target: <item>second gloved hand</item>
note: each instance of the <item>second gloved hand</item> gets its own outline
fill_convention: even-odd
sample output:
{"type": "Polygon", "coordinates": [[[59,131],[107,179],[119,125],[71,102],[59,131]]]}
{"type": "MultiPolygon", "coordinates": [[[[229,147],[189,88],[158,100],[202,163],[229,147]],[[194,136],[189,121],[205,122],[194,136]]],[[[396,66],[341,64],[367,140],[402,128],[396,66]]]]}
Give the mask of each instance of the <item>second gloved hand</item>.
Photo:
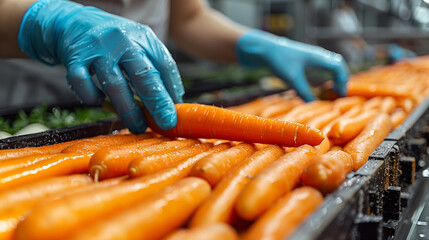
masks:
{"type": "Polygon", "coordinates": [[[237,54],[239,62],[245,66],[255,68],[267,67],[278,77],[290,84],[296,90],[298,95],[306,101],[311,101],[315,99],[314,95],[308,82],[305,76],[305,69],[309,67],[317,67],[330,70],[335,74],[334,83],[334,90],[343,97],[346,93],[346,85],[349,75],[347,67],[342,56],[319,47],[297,42],[286,38],[280,37],[258,30],[250,30],[239,38],[236,47],[237,54]]]}
{"type": "Polygon", "coordinates": [[[123,123],[134,133],[144,132],[147,126],[142,113],[134,101],[134,91],[137,93],[156,122],[163,129],[169,129],[175,126],[177,121],[174,103],[182,102],[184,90],[176,65],[170,54],[164,45],[155,35],[149,27],[121,17],[113,15],[93,7],[86,7],[70,1],[46,0],[40,0],[31,6],[27,11],[22,21],[18,37],[18,42],[22,51],[30,57],[51,65],[62,63],[67,69],[67,80],[72,89],[85,104],[100,104],[104,101],[105,95],[109,97],[123,123]],[[92,71],[97,76],[98,84],[94,83],[91,75],[92,71]]]}

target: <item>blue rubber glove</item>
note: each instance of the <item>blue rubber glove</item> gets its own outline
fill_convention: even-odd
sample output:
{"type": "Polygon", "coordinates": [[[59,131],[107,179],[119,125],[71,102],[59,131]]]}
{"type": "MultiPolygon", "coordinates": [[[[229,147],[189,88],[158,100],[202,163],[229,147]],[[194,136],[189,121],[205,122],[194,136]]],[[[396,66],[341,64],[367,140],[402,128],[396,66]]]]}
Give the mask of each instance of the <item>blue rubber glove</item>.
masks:
{"type": "Polygon", "coordinates": [[[387,53],[389,58],[389,62],[394,62],[407,58],[413,58],[417,56],[417,54],[410,50],[402,47],[397,44],[389,44],[387,47],[387,53]]]}
{"type": "Polygon", "coordinates": [[[67,70],[67,80],[71,88],[85,104],[101,104],[105,98],[105,94],[109,97],[121,120],[132,132],[139,133],[145,131],[147,126],[142,113],[133,99],[134,91],[139,96],[158,125],[163,129],[170,129],[176,125],[177,119],[174,103],[182,102],[184,91],[180,76],[175,63],[167,49],[149,27],[121,17],[113,15],[93,7],[86,7],[70,1],[54,0],[40,0],[31,6],[27,11],[22,21],[18,37],[18,42],[22,51],[30,57],[51,65],[64,64],[67,70]],[[92,80],[91,73],[96,73],[98,85],[92,80]]]}
{"type": "Polygon", "coordinates": [[[342,56],[319,47],[297,42],[286,38],[280,37],[258,30],[250,30],[241,36],[238,41],[236,46],[236,50],[239,62],[247,67],[254,68],[268,67],[276,76],[285,81],[293,87],[301,98],[306,101],[313,101],[315,97],[307,80],[305,74],[305,69],[309,67],[317,67],[331,70],[335,74],[334,83],[334,90],[341,96],[346,95],[346,85],[349,75],[347,67],[342,56]]]}

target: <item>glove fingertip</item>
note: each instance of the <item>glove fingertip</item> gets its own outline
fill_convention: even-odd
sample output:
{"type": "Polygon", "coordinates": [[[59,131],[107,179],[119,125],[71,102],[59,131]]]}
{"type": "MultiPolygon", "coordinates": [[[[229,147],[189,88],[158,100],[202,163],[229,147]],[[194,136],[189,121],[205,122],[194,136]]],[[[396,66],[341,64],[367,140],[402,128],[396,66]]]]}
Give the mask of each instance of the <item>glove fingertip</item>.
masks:
{"type": "Polygon", "coordinates": [[[143,117],[143,113],[142,115],[141,111],[135,111],[130,114],[125,115],[121,115],[119,116],[124,125],[133,133],[137,133],[136,134],[145,132],[147,127],[147,124],[143,117]]]}

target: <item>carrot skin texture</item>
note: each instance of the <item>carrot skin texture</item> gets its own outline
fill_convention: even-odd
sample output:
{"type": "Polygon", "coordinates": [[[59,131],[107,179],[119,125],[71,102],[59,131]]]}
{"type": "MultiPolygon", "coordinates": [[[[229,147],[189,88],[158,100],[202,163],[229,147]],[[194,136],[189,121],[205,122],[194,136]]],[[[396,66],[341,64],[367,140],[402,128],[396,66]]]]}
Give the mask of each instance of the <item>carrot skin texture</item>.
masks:
{"type": "Polygon", "coordinates": [[[230,225],[223,223],[217,223],[215,224],[207,225],[194,228],[190,229],[183,229],[177,230],[169,235],[162,240],[202,240],[200,239],[209,240],[220,240],[218,239],[227,240],[238,240],[239,238],[237,232],[230,225]]]}
{"type": "Polygon", "coordinates": [[[123,210],[145,198],[158,192],[162,189],[186,177],[193,165],[203,157],[216,152],[223,151],[231,146],[225,143],[213,147],[209,151],[198,154],[179,163],[175,166],[150,175],[126,181],[106,189],[101,189],[70,195],[49,204],[49,206],[43,206],[33,211],[25,220],[18,224],[15,236],[16,240],[32,239],[49,240],[64,239],[78,229],[86,227],[89,223],[97,221],[119,212],[123,210]]]}
{"type": "Polygon", "coordinates": [[[156,194],[146,199],[134,206],[105,220],[101,220],[93,225],[79,231],[69,239],[78,239],[82,240],[89,239],[157,239],[165,236],[178,227],[183,224],[192,213],[210,193],[211,189],[208,183],[202,179],[189,177],[179,181],[156,194]]]}
{"type": "Polygon", "coordinates": [[[176,127],[170,130],[161,130],[147,113],[148,124],[152,130],[162,135],[169,137],[202,138],[210,138],[257,143],[275,144],[282,146],[299,146],[304,144],[317,145],[323,140],[323,135],[319,130],[299,123],[282,121],[277,119],[269,119],[247,114],[235,112],[230,110],[207,105],[193,104],[188,104],[175,104],[178,118],[176,127]]]}
{"type": "Polygon", "coordinates": [[[301,177],[302,183],[308,186],[314,187],[324,194],[330,193],[337,189],[340,184],[345,180],[347,174],[353,170],[353,160],[351,156],[347,153],[341,150],[336,150],[334,151],[330,151],[322,155],[318,155],[308,164],[303,173],[301,177]]]}
{"type": "Polygon", "coordinates": [[[69,141],[61,143],[56,144],[37,147],[29,147],[14,149],[6,149],[0,150],[0,161],[7,159],[9,159],[27,156],[35,154],[55,154],[61,152],[63,149],[80,140],[72,140],[74,141],[69,141]]]}
{"type": "Polygon", "coordinates": [[[252,154],[256,151],[254,145],[246,143],[240,143],[240,144],[222,152],[217,153],[209,156],[201,160],[195,164],[191,170],[190,176],[193,176],[202,178],[209,182],[210,186],[215,186],[220,180],[229,170],[252,154]]]}
{"type": "Polygon", "coordinates": [[[235,209],[240,217],[246,220],[253,220],[260,216],[279,198],[291,190],[298,182],[306,166],[310,161],[317,154],[317,150],[313,147],[306,145],[304,145],[297,148],[296,150],[286,154],[270,164],[251,180],[242,191],[239,196],[236,203],[235,209]]]}
{"type": "Polygon", "coordinates": [[[353,170],[357,171],[357,170],[367,162],[370,155],[378,146],[384,139],[393,128],[393,124],[387,114],[382,113],[371,121],[367,125],[361,132],[361,133],[347,144],[345,146],[343,150],[351,155],[353,159],[353,170]]]}
{"type": "Polygon", "coordinates": [[[251,226],[249,230],[243,235],[241,239],[246,240],[258,240],[262,239],[271,240],[278,240],[287,239],[298,227],[323,201],[323,197],[320,192],[310,187],[305,186],[296,189],[282,198],[251,226]]]}
{"type": "Polygon", "coordinates": [[[4,173],[0,175],[0,192],[9,189],[26,184],[33,181],[38,180],[44,179],[49,177],[60,176],[70,174],[78,173],[82,173],[87,171],[90,158],[93,153],[87,153],[83,154],[79,153],[75,153],[71,154],[60,154],[51,158],[27,167],[21,169],[17,169],[9,172],[4,173]]]}
{"type": "Polygon", "coordinates": [[[207,143],[203,143],[201,144],[196,144],[187,148],[175,151],[162,154],[156,154],[145,157],[140,157],[135,159],[131,161],[128,168],[128,172],[131,178],[134,178],[151,174],[160,170],[167,168],[173,164],[189,157],[191,157],[201,152],[207,151],[209,149],[214,145],[207,143]]]}
{"type": "Polygon", "coordinates": [[[213,224],[219,222],[231,222],[234,209],[234,205],[240,192],[251,179],[269,164],[283,155],[284,151],[279,147],[275,145],[268,145],[268,146],[256,152],[231,170],[219,183],[214,189],[209,197],[197,210],[190,222],[190,227],[213,224]]]}

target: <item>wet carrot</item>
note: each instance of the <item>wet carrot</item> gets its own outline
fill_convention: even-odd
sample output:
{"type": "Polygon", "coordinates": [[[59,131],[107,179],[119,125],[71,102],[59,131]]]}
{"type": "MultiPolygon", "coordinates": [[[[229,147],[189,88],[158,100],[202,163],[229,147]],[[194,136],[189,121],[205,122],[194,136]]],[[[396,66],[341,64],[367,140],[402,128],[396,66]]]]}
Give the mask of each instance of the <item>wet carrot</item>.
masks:
{"type": "Polygon", "coordinates": [[[170,168],[162,170],[156,173],[146,176],[122,182],[120,184],[106,188],[93,190],[69,195],[50,203],[48,206],[41,206],[30,213],[23,222],[19,224],[17,228],[16,239],[52,240],[59,239],[64,239],[77,230],[85,227],[89,224],[105,218],[121,211],[138,202],[142,199],[151,195],[187,176],[193,165],[202,158],[213,153],[225,150],[231,146],[226,143],[215,146],[209,150],[187,159],[170,168]]]}
{"type": "Polygon", "coordinates": [[[381,103],[380,107],[380,111],[388,114],[394,110],[392,109],[395,109],[397,105],[396,99],[390,96],[385,96],[387,97],[384,97],[381,103]]]}
{"type": "Polygon", "coordinates": [[[97,152],[94,155],[91,159],[89,167],[89,172],[96,180],[119,176],[127,174],[129,164],[134,158],[169,152],[196,144],[199,141],[191,139],[172,141],[164,141],[160,139],[147,139],[136,143],[109,149],[104,149],[97,152]]]}
{"type": "Polygon", "coordinates": [[[278,116],[279,119],[285,121],[291,121],[300,123],[304,123],[317,116],[324,113],[332,110],[333,106],[330,102],[326,101],[319,101],[321,100],[317,101],[298,106],[286,114],[281,116],[278,116]]]}
{"type": "Polygon", "coordinates": [[[132,134],[124,135],[102,135],[95,137],[82,140],[70,145],[62,150],[61,153],[77,153],[94,152],[103,148],[110,146],[115,146],[130,143],[149,138],[154,136],[150,133],[145,133],[137,135],[132,134]]]}
{"type": "Polygon", "coordinates": [[[72,144],[81,140],[72,140],[74,141],[69,141],[61,143],[56,144],[37,147],[29,147],[13,149],[6,149],[0,150],[0,161],[7,159],[9,159],[27,156],[35,154],[53,154],[61,152],[63,149],[72,144]]]}
{"type": "Polygon", "coordinates": [[[190,175],[202,178],[209,182],[211,186],[215,186],[220,180],[229,170],[255,152],[255,148],[254,145],[246,143],[240,143],[238,145],[226,150],[209,156],[201,160],[193,166],[191,170],[190,175]]]}
{"type": "Polygon", "coordinates": [[[45,160],[57,155],[59,154],[33,154],[35,155],[23,156],[25,157],[20,157],[9,159],[2,161],[0,161],[0,174],[17,169],[26,167],[45,160]]]}
{"type": "Polygon", "coordinates": [[[202,240],[200,239],[209,240],[220,240],[218,239],[227,240],[238,240],[239,238],[237,233],[234,228],[227,224],[223,223],[217,223],[189,229],[183,229],[177,230],[167,236],[164,240],[202,240]]]}
{"type": "Polygon", "coordinates": [[[128,170],[129,175],[133,178],[142,176],[150,174],[169,167],[174,164],[182,160],[193,156],[197,154],[210,149],[214,145],[207,143],[200,144],[196,144],[192,146],[186,148],[162,154],[156,154],[144,157],[140,157],[135,159],[131,161],[129,165],[128,170]]]}
{"type": "Polygon", "coordinates": [[[345,97],[336,99],[333,103],[334,105],[334,109],[339,111],[342,113],[344,113],[351,109],[353,107],[357,105],[361,105],[365,102],[365,98],[358,96],[353,96],[349,97],[345,97]]]}
{"type": "Polygon", "coordinates": [[[304,103],[305,102],[298,98],[292,98],[294,99],[286,100],[282,101],[266,107],[258,116],[270,118],[285,114],[290,111],[294,108],[299,105],[304,104],[304,103]]]}
{"type": "Polygon", "coordinates": [[[315,155],[317,152],[313,147],[306,145],[298,147],[295,151],[286,154],[270,164],[248,183],[238,197],[235,209],[240,217],[246,220],[253,220],[260,216],[279,198],[291,190],[298,182],[300,177],[306,166],[315,155]]]}
{"type": "Polygon", "coordinates": [[[412,111],[414,107],[414,103],[413,100],[412,100],[408,98],[398,98],[397,100],[398,106],[402,108],[404,111],[408,113],[412,111]]]}
{"type": "Polygon", "coordinates": [[[213,190],[209,197],[197,210],[190,222],[190,226],[193,227],[203,225],[209,225],[218,222],[232,222],[233,219],[234,205],[240,192],[249,181],[264,168],[269,164],[277,159],[285,153],[280,147],[273,145],[269,145],[264,148],[257,151],[231,170],[226,175],[213,190]]]}
{"type": "Polygon", "coordinates": [[[305,186],[296,189],[282,198],[272,207],[247,230],[241,239],[246,240],[256,240],[265,239],[276,240],[287,239],[310,214],[323,202],[323,196],[316,190],[310,187],[305,186]]]}
{"type": "Polygon", "coordinates": [[[104,220],[100,220],[93,225],[82,229],[68,239],[77,239],[81,240],[90,239],[157,239],[165,236],[184,223],[199,205],[207,198],[210,193],[211,189],[208,183],[202,179],[189,177],[179,181],[156,194],[148,198],[143,200],[138,204],[126,210],[104,220]]]}
{"type": "Polygon", "coordinates": [[[0,174],[0,192],[9,189],[24,185],[37,180],[41,180],[50,177],[58,176],[77,173],[82,173],[87,171],[90,158],[93,153],[84,153],[86,154],[78,153],[72,153],[68,154],[61,154],[48,159],[30,166],[20,169],[14,170],[0,174]]]}
{"type": "Polygon", "coordinates": [[[396,128],[397,127],[406,119],[408,115],[404,110],[400,109],[396,109],[391,113],[390,117],[394,127],[396,128]]]}
{"type": "Polygon", "coordinates": [[[360,167],[366,163],[370,155],[384,139],[386,137],[393,127],[393,124],[387,114],[383,113],[376,117],[366,125],[366,127],[361,131],[359,135],[352,140],[344,146],[344,151],[348,153],[352,156],[353,160],[353,168],[356,172],[360,167]]]}
{"type": "Polygon", "coordinates": [[[176,109],[178,117],[177,125],[173,129],[166,131],[160,129],[146,112],[148,124],[152,130],[165,136],[172,137],[201,138],[215,138],[247,142],[274,144],[285,146],[299,146],[303,144],[318,145],[323,139],[322,133],[318,130],[299,123],[289,122],[273,119],[263,118],[251,115],[235,112],[230,110],[207,105],[193,104],[176,104],[176,109]]]}
{"type": "Polygon", "coordinates": [[[333,110],[319,115],[320,116],[317,116],[305,123],[307,125],[314,128],[321,129],[325,126],[331,122],[335,119],[339,117],[341,112],[337,110],[333,110]]]}
{"type": "Polygon", "coordinates": [[[333,150],[323,154],[319,155],[312,159],[305,169],[301,177],[301,181],[306,185],[313,187],[317,189],[324,194],[330,193],[337,189],[340,184],[345,180],[347,174],[353,170],[353,160],[351,156],[347,153],[341,150],[333,150]]]}
{"type": "Polygon", "coordinates": [[[333,143],[337,145],[341,145],[341,146],[345,144],[358,135],[371,119],[375,118],[381,112],[376,109],[372,109],[363,112],[356,116],[344,119],[335,123],[328,134],[328,136],[333,143]]]}

